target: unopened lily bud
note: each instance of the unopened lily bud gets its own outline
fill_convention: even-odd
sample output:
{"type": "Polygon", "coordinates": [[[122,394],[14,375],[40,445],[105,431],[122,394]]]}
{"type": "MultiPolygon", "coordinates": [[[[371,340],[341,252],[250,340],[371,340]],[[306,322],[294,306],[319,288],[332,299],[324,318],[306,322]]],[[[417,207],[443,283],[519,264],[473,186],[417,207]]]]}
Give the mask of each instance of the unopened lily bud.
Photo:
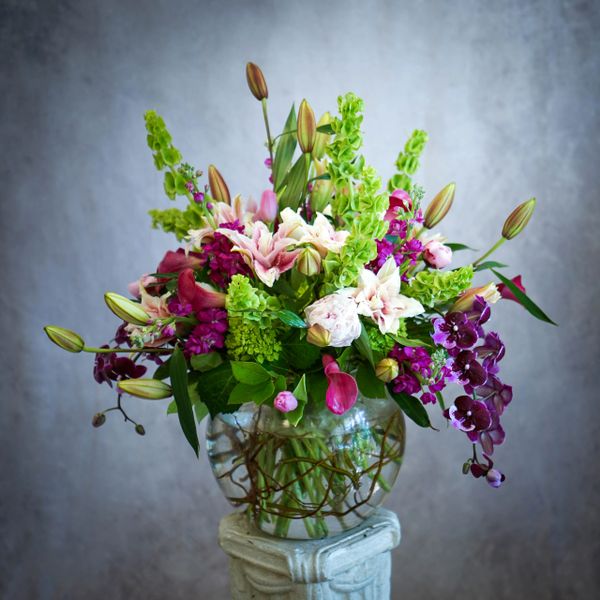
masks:
{"type": "Polygon", "coordinates": [[[501,297],[500,293],[495,283],[492,282],[482,286],[471,288],[461,294],[450,309],[451,312],[463,312],[471,310],[476,296],[480,296],[488,303],[493,304],[497,302],[501,297]]]}
{"type": "MultiPolygon", "coordinates": [[[[325,150],[328,143],[331,135],[317,131],[314,146],[312,152],[313,157],[319,160],[325,155],[325,150]]],[[[331,115],[329,112],[325,112],[319,120],[317,124],[317,128],[331,123],[331,115]]]]}
{"type": "Polygon", "coordinates": [[[256,64],[249,62],[246,66],[246,74],[247,82],[251,92],[257,100],[261,101],[264,99],[268,98],[268,88],[263,74],[260,68],[256,64]]]}
{"type": "Polygon", "coordinates": [[[309,247],[305,247],[297,258],[296,266],[299,272],[307,276],[312,276],[318,274],[321,270],[321,257],[319,252],[315,248],[309,247]]]}
{"type": "Polygon", "coordinates": [[[227,205],[231,204],[231,196],[227,185],[221,174],[214,165],[210,165],[208,171],[209,184],[211,196],[214,200],[226,203],[227,205]]]}
{"type": "Polygon", "coordinates": [[[140,424],[136,424],[135,428],[135,432],[142,436],[144,436],[146,432],[145,431],[144,427],[140,424]]]}
{"type": "Polygon", "coordinates": [[[106,421],[106,417],[104,413],[98,413],[93,417],[92,422],[93,427],[97,428],[102,426],[106,421]]]}
{"type": "Polygon", "coordinates": [[[117,385],[119,391],[138,397],[151,400],[167,398],[172,395],[172,388],[167,384],[162,381],[155,379],[145,379],[140,378],[136,379],[130,379],[119,381],[117,385]]]}
{"type": "Polygon", "coordinates": [[[394,379],[399,376],[399,365],[397,360],[393,358],[383,358],[375,367],[375,373],[378,379],[386,383],[388,383],[394,379]]]}
{"type": "Polygon", "coordinates": [[[44,330],[50,340],[63,349],[69,352],[78,353],[82,351],[84,347],[84,340],[76,333],[70,330],[56,326],[45,326],[44,330]]]}
{"type": "Polygon", "coordinates": [[[454,199],[455,191],[455,183],[450,183],[439,192],[430,203],[427,208],[424,215],[424,227],[431,229],[441,222],[451,208],[454,199]]]}
{"type": "Polygon", "coordinates": [[[316,126],[316,122],[314,113],[308,102],[304,99],[300,105],[298,113],[297,124],[297,138],[301,149],[304,153],[308,153],[312,152],[317,137],[316,126]]]}
{"type": "Polygon", "coordinates": [[[502,237],[508,240],[512,239],[518,235],[526,226],[531,218],[535,208],[536,202],[536,198],[531,198],[514,209],[505,222],[502,231],[502,237]]]}
{"type": "Polygon", "coordinates": [[[119,318],[128,323],[139,325],[147,325],[151,317],[142,308],[140,304],[132,301],[118,294],[110,292],[107,292],[104,297],[106,305],[119,318]]]}
{"type": "Polygon", "coordinates": [[[326,347],[330,345],[331,339],[331,333],[320,324],[314,324],[308,328],[306,339],[308,342],[319,347],[326,347]]]}

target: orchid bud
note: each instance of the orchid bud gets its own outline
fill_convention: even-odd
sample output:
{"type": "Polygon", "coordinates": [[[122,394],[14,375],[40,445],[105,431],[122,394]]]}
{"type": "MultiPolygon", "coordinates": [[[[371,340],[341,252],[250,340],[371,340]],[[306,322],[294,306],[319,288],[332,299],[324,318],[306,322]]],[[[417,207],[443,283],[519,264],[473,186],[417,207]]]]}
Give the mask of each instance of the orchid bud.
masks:
{"type": "Polygon", "coordinates": [[[508,240],[510,240],[517,236],[526,226],[531,218],[536,205],[536,198],[532,198],[516,207],[505,221],[502,231],[502,237],[508,240]]]}
{"type": "Polygon", "coordinates": [[[93,417],[92,422],[93,427],[97,428],[102,426],[106,421],[106,417],[104,413],[98,413],[93,417]]]}
{"type": "Polygon", "coordinates": [[[471,310],[476,296],[480,296],[488,303],[493,304],[497,302],[501,297],[496,284],[492,282],[485,285],[468,289],[461,294],[450,309],[451,312],[465,312],[471,310]]]}
{"type": "Polygon", "coordinates": [[[274,408],[281,412],[285,413],[290,412],[296,409],[298,405],[298,400],[291,392],[287,391],[283,391],[278,393],[274,400],[273,404],[274,408]]]}
{"type": "Polygon", "coordinates": [[[319,252],[314,247],[307,247],[302,250],[297,259],[296,265],[299,272],[307,276],[312,276],[318,274],[321,270],[321,257],[319,252]]]}
{"type": "Polygon", "coordinates": [[[375,373],[378,379],[386,383],[388,383],[394,379],[399,376],[399,365],[397,360],[393,358],[383,358],[375,367],[375,373]]]}
{"type": "Polygon", "coordinates": [[[308,328],[306,337],[306,341],[310,343],[319,347],[326,347],[330,345],[331,339],[331,333],[320,324],[314,324],[308,328]]]}
{"type": "Polygon", "coordinates": [[[300,105],[298,113],[297,124],[297,138],[301,149],[304,153],[308,153],[312,152],[317,137],[315,116],[313,111],[308,102],[304,99],[300,105]]]}
{"type": "Polygon", "coordinates": [[[278,201],[275,192],[271,190],[265,190],[261,196],[260,206],[254,217],[254,220],[258,220],[266,222],[272,222],[276,219],[278,211],[278,201]]]}
{"type": "MultiPolygon", "coordinates": [[[[328,143],[331,135],[317,131],[314,146],[312,152],[313,157],[318,160],[322,159],[325,154],[325,150],[328,143]]],[[[318,121],[317,125],[317,129],[322,126],[331,124],[331,115],[329,112],[325,112],[318,121]]]]}
{"type": "Polygon", "coordinates": [[[249,62],[246,66],[246,74],[247,82],[251,92],[257,100],[261,101],[264,99],[268,98],[268,88],[263,74],[260,68],[256,64],[249,62]]]}
{"type": "Polygon", "coordinates": [[[107,292],[104,296],[105,302],[110,310],[119,318],[128,323],[139,325],[147,325],[150,320],[150,316],[142,308],[140,304],[132,301],[118,294],[110,292],[107,292]]]}
{"type": "Polygon", "coordinates": [[[146,432],[145,433],[145,428],[140,424],[136,424],[135,428],[135,432],[142,436],[144,436],[146,432]]]}
{"type": "Polygon", "coordinates": [[[424,227],[431,229],[440,223],[449,211],[453,203],[455,191],[455,183],[450,183],[439,192],[430,203],[425,211],[424,220],[424,227]]]}
{"type": "Polygon", "coordinates": [[[56,326],[45,326],[44,330],[50,340],[63,349],[69,352],[78,353],[82,351],[84,347],[84,340],[76,333],[70,330],[56,326]]]}
{"type": "Polygon", "coordinates": [[[496,469],[492,468],[487,471],[486,475],[486,479],[489,485],[494,488],[499,488],[505,480],[505,475],[496,469]]]}
{"type": "Polygon", "coordinates": [[[145,379],[140,378],[136,379],[130,379],[119,381],[117,385],[119,391],[141,398],[154,400],[166,398],[172,395],[172,390],[170,386],[162,381],[155,379],[145,379]]]}
{"type": "Polygon", "coordinates": [[[221,174],[214,165],[210,165],[208,171],[209,184],[211,196],[214,200],[226,203],[227,205],[231,204],[231,196],[227,185],[221,174]]]}

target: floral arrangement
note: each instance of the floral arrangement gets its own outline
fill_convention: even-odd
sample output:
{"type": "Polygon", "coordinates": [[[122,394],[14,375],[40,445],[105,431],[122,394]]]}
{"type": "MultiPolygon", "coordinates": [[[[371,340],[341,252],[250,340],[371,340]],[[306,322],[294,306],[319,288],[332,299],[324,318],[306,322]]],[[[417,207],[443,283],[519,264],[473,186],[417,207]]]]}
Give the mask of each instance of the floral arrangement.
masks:
{"type": "Polygon", "coordinates": [[[499,367],[506,349],[497,332],[490,330],[491,305],[503,298],[518,302],[535,317],[553,323],[527,295],[520,276],[508,278],[499,271],[507,266],[487,258],[503,243],[516,237],[526,226],[535,208],[535,198],[522,203],[507,218],[498,241],[477,260],[456,267],[454,255],[468,246],[449,242],[435,229],[452,207],[456,186],[450,183],[426,204],[424,190],[412,180],[428,137],[425,131],[415,130],[396,159],[397,172],[386,186],[360,153],[363,101],[351,92],[338,98],[338,116],[326,113],[317,121],[307,100],[291,110],[280,135],[272,136],[267,113],[268,88],[261,70],[250,62],[246,72],[250,91],[261,102],[266,131],[268,186],[258,202],[231,195],[223,175],[211,164],[204,180],[203,173],[184,161],[161,117],[151,110],[145,116],[148,143],[157,169],[164,173],[164,190],[169,200],[184,199],[186,207],[150,211],[153,226],[175,235],[180,247],[167,251],[158,266],[128,286],[131,299],[111,292],[104,295],[108,307],[121,321],[111,344],[89,348],[78,333],[52,325],[44,328],[50,339],[68,352],[95,352],[94,379],[115,388],[118,404],[93,416],[93,426],[100,427],[115,410],[143,436],[146,430],[125,412],[124,395],[150,399],[173,398],[166,411],[177,414],[185,437],[198,455],[197,425],[205,416],[236,412],[246,403],[273,407],[290,427],[301,427],[306,410],[313,405],[338,417],[353,407],[359,394],[367,399],[389,397],[419,426],[432,427],[427,409],[439,409],[449,424],[467,437],[473,452],[462,470],[498,488],[506,477],[492,463],[493,450],[506,439],[500,420],[514,393],[500,377],[499,367]],[[474,287],[475,274],[489,272],[495,281],[474,287]],[[443,397],[450,383],[460,392],[449,400],[443,397]]]}

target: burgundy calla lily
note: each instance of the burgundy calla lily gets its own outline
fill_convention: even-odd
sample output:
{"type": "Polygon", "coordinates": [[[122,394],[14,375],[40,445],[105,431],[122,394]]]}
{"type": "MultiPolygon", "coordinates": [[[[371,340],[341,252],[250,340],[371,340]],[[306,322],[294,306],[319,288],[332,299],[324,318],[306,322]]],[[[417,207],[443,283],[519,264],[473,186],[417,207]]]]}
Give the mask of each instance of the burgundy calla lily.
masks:
{"type": "Polygon", "coordinates": [[[193,311],[196,312],[208,308],[223,308],[225,305],[226,294],[216,291],[207,284],[196,283],[193,270],[190,267],[180,272],[178,279],[178,296],[181,303],[187,304],[191,305],[193,311]]]}
{"type": "Polygon", "coordinates": [[[327,354],[322,357],[323,368],[328,381],[328,386],[326,394],[326,404],[328,409],[333,413],[339,415],[343,414],[351,408],[355,404],[358,393],[358,388],[355,379],[348,373],[342,372],[338,364],[332,356],[327,354]]]}
{"type": "MultiPolygon", "coordinates": [[[[504,284],[500,282],[497,287],[503,299],[513,300],[514,301],[520,303],[512,291],[504,284]]],[[[518,289],[524,293],[526,293],[526,290],[521,280],[521,275],[518,275],[511,279],[511,281],[518,289]]]]}
{"type": "Polygon", "coordinates": [[[192,253],[186,254],[182,248],[180,248],[176,251],[167,251],[157,268],[156,273],[179,273],[185,269],[189,268],[193,269],[199,267],[201,263],[201,259],[192,253]]]}

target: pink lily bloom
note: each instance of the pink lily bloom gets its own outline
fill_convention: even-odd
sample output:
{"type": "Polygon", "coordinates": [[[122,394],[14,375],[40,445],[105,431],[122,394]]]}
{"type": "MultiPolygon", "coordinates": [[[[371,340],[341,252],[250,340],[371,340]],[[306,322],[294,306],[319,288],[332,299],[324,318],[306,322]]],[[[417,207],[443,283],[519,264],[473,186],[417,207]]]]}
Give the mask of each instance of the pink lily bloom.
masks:
{"type": "Polygon", "coordinates": [[[277,216],[278,212],[278,204],[277,197],[274,191],[270,190],[265,190],[262,194],[259,208],[254,217],[254,221],[273,222],[277,216]]]}
{"type": "MultiPolygon", "coordinates": [[[[498,291],[503,299],[513,300],[514,301],[520,303],[512,291],[504,284],[500,282],[497,286],[498,291]]],[[[526,290],[521,280],[522,275],[518,275],[511,279],[512,283],[521,291],[526,294],[526,290]]]]}
{"type": "Polygon", "coordinates": [[[191,305],[193,311],[197,312],[203,309],[210,308],[221,308],[225,306],[226,294],[217,291],[208,284],[196,282],[193,270],[190,268],[181,271],[178,278],[178,296],[181,303],[191,305]]]}
{"type": "Polygon", "coordinates": [[[230,240],[234,246],[232,250],[241,253],[246,263],[263,283],[269,287],[285,272],[291,269],[301,250],[297,249],[288,250],[296,245],[296,240],[286,236],[287,231],[286,227],[280,227],[274,235],[263,222],[259,221],[252,226],[251,237],[230,229],[218,229],[219,232],[230,240]]]}
{"type": "Polygon", "coordinates": [[[322,362],[328,382],[328,386],[326,394],[326,404],[328,409],[333,413],[339,415],[343,414],[354,406],[358,393],[358,388],[355,379],[349,374],[341,371],[339,366],[335,359],[330,355],[325,354],[322,358],[322,362]]]}

